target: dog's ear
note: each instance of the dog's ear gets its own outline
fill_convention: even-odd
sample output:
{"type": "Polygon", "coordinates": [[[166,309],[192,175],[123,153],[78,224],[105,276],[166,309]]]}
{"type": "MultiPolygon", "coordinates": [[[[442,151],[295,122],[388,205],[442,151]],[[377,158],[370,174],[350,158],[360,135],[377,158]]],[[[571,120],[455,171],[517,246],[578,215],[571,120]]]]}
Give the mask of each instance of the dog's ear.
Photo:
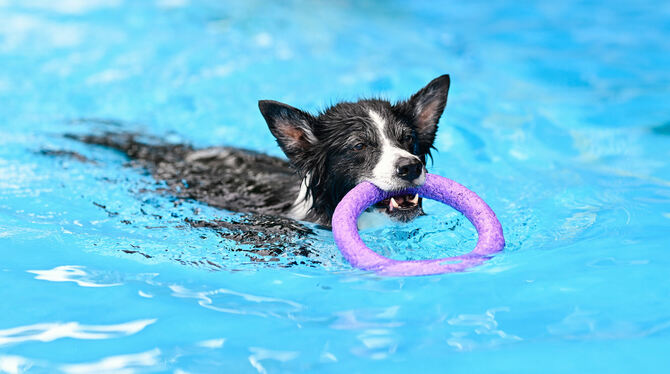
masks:
{"type": "Polygon", "coordinates": [[[427,153],[433,144],[439,120],[446,106],[450,81],[449,75],[443,75],[431,81],[431,82],[411,97],[408,101],[398,104],[402,109],[404,113],[410,117],[415,128],[422,153],[427,153]]]}
{"type": "Polygon", "coordinates": [[[259,108],[277,142],[288,158],[298,164],[301,156],[304,156],[317,141],[313,133],[314,117],[309,114],[291,106],[276,101],[266,100],[262,100],[258,102],[259,108]]]}

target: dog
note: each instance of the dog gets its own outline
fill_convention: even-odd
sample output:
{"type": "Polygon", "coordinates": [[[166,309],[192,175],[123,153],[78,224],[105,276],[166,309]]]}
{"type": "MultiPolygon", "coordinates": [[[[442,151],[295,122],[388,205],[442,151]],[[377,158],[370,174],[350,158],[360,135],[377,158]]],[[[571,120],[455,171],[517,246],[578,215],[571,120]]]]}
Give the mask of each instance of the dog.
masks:
{"type": "MultiPolygon", "coordinates": [[[[265,100],[259,101],[259,108],[277,142],[300,177],[301,183],[299,192],[290,209],[285,214],[294,219],[315,222],[328,227],[336,206],[348,191],[361,182],[368,181],[386,191],[397,191],[422,185],[425,181],[426,171],[426,158],[431,155],[439,120],[446,106],[450,81],[449,75],[443,75],[435,79],[407,100],[392,104],[386,100],[372,99],[338,103],[315,116],[280,102],[265,100]]],[[[420,196],[397,195],[375,204],[372,209],[385,214],[395,220],[405,222],[423,214],[422,203],[420,196]]]]}
{"type": "MultiPolygon", "coordinates": [[[[446,106],[450,81],[448,74],[436,78],[406,100],[395,103],[379,99],[365,99],[354,102],[341,102],[314,115],[280,102],[268,100],[259,101],[260,111],[287,160],[233,147],[214,147],[197,150],[186,144],[173,144],[128,133],[106,133],[102,135],[69,136],[88,143],[108,146],[122,151],[136,163],[151,170],[155,178],[165,182],[178,197],[197,200],[229,211],[276,216],[315,223],[328,229],[335,208],[344,195],[360,182],[369,181],[385,191],[397,191],[424,184],[426,175],[426,158],[431,156],[439,121],[446,106]]],[[[421,197],[399,194],[374,205],[367,211],[380,213],[396,221],[407,222],[423,214],[421,197]]]]}
{"type": "MultiPolygon", "coordinates": [[[[247,252],[253,261],[270,262],[289,256],[286,266],[297,264],[315,265],[324,261],[313,226],[303,222],[310,222],[321,228],[329,229],[335,207],[348,191],[361,182],[368,181],[387,191],[398,191],[425,183],[427,157],[431,157],[439,121],[446,106],[450,81],[448,74],[433,80],[408,99],[394,103],[379,98],[339,103],[315,115],[276,101],[259,100],[259,108],[286,159],[234,147],[215,147],[196,149],[188,144],[168,142],[160,138],[124,131],[106,131],[96,134],[65,134],[69,138],[122,151],[130,160],[130,165],[148,170],[163,187],[159,189],[176,198],[174,205],[183,200],[193,200],[237,214],[220,218],[198,218],[198,214],[182,218],[185,225],[212,230],[222,238],[236,242],[239,246],[225,246],[230,250],[247,252]]],[[[362,215],[358,226],[368,216],[381,216],[398,222],[407,222],[423,214],[421,197],[398,194],[371,207],[362,215]]],[[[98,163],[72,151],[44,150],[43,155],[67,157],[94,164],[98,163]]],[[[90,123],[107,128],[122,127],[122,123],[108,120],[80,119],[74,123],[90,123]]],[[[130,252],[151,257],[134,246],[130,252]]],[[[132,215],[119,221],[132,226],[132,215]]],[[[106,210],[104,204],[92,203],[106,210]]],[[[325,259],[329,263],[334,259],[325,259]]]]}

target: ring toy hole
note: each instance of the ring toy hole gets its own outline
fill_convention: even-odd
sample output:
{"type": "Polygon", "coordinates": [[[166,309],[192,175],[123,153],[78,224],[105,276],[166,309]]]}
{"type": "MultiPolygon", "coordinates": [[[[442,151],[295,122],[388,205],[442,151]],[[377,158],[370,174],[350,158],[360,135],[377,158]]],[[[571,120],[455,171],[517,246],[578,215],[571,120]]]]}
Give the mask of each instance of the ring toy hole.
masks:
{"type": "Polygon", "coordinates": [[[332,230],[335,242],[345,259],[354,267],[368,271],[373,271],[380,275],[393,276],[415,276],[439,274],[463,271],[483,263],[496,253],[503,250],[505,243],[502,227],[494,212],[478,195],[455,181],[433,174],[427,174],[425,184],[420,187],[391,192],[384,191],[369,182],[363,182],[349,191],[336,207],[332,220],[332,230]],[[413,260],[405,261],[390,259],[371,250],[363,242],[358,232],[357,221],[361,213],[371,205],[398,194],[417,195],[425,198],[439,201],[452,207],[460,212],[474,225],[478,235],[477,245],[470,253],[457,256],[426,260],[413,260]]]}

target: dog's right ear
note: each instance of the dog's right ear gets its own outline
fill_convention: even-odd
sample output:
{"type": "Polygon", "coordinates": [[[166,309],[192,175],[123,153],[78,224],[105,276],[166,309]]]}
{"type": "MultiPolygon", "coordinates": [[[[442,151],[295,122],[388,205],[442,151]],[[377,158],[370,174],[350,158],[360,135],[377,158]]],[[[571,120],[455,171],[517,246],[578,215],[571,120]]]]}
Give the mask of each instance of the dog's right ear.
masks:
{"type": "Polygon", "coordinates": [[[259,108],[277,142],[288,158],[295,162],[299,163],[301,156],[304,156],[317,141],[313,133],[313,125],[315,121],[314,117],[309,114],[291,106],[276,101],[266,100],[262,100],[258,102],[259,108]]]}

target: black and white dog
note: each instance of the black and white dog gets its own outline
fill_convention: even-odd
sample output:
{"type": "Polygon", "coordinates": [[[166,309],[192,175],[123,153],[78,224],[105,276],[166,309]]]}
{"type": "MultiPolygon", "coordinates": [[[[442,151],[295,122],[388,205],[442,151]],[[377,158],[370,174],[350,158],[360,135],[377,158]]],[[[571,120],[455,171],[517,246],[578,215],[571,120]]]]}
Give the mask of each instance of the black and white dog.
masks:
{"type": "MultiPolygon", "coordinates": [[[[433,147],[439,120],[446,106],[450,79],[447,74],[435,79],[408,99],[394,104],[377,99],[338,103],[315,116],[280,102],[264,100],[259,102],[259,108],[277,142],[287,157],[288,161],[247,150],[231,147],[215,147],[197,150],[188,145],[151,141],[136,134],[122,133],[106,133],[102,135],[72,136],[85,142],[113,147],[125,153],[135,162],[151,170],[155,178],[166,182],[177,196],[196,200],[231,211],[286,217],[330,226],[332,215],[336,206],[346,193],[360,182],[368,181],[389,192],[424,184],[426,171],[426,159],[433,147]]],[[[422,214],[421,199],[417,196],[399,195],[377,204],[370,209],[400,221],[409,221],[422,214]]]]}
{"type": "MultiPolygon", "coordinates": [[[[300,191],[290,210],[286,212],[291,218],[329,225],[335,207],[347,192],[362,181],[368,181],[387,191],[401,190],[413,186],[420,186],[425,182],[426,158],[433,146],[439,120],[445,108],[450,82],[449,76],[445,75],[435,79],[408,100],[393,104],[383,100],[361,100],[355,103],[345,102],[332,106],[316,117],[288,105],[273,101],[259,101],[259,107],[279,145],[287,156],[302,180],[300,191]]],[[[421,199],[417,196],[399,195],[376,204],[374,208],[400,221],[408,221],[422,214],[421,199]]]]}

